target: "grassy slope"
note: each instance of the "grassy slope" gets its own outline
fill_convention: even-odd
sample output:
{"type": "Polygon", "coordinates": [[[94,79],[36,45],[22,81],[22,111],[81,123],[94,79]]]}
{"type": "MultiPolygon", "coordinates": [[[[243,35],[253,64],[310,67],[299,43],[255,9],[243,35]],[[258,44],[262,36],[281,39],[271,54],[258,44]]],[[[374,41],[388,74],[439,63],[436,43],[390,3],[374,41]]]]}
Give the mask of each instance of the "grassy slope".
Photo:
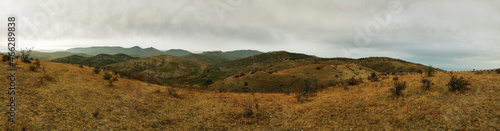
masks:
{"type": "MultiPolygon", "coordinates": [[[[120,79],[115,83],[116,87],[107,87],[107,81],[102,79],[103,72],[97,75],[88,67],[80,68],[75,65],[48,62],[42,61],[42,67],[57,80],[37,88],[36,83],[43,72],[32,72],[28,70],[28,65],[23,63],[18,64],[17,124],[8,124],[5,113],[0,124],[1,129],[30,130],[56,129],[61,130],[81,129],[116,130],[198,130],[203,129],[234,130],[239,129],[248,130],[252,129],[263,130],[295,129],[342,130],[365,130],[388,129],[406,130],[410,129],[423,130],[433,130],[437,129],[452,130],[463,129],[480,130],[499,130],[500,100],[498,93],[500,89],[500,74],[453,73],[471,79],[472,83],[471,90],[463,94],[451,93],[447,92],[446,82],[450,78],[449,74],[438,74],[430,79],[435,83],[429,91],[424,92],[419,90],[421,75],[409,75],[399,76],[400,81],[408,81],[408,89],[404,91],[405,96],[398,99],[391,97],[388,91],[391,87],[392,79],[385,79],[380,82],[366,82],[356,86],[350,86],[348,91],[337,87],[331,87],[318,93],[307,102],[299,103],[290,95],[278,93],[217,93],[212,91],[177,89],[181,98],[170,97],[167,92],[168,87],[147,84],[136,80],[120,79]],[[247,116],[245,112],[249,99],[256,99],[250,105],[255,112],[251,115],[247,116]]],[[[7,93],[0,93],[0,100],[4,103],[8,103],[7,93]]],[[[0,81],[1,85],[7,85],[9,81],[5,78],[0,81]]],[[[6,62],[0,62],[0,68],[7,68],[6,62]]],[[[6,104],[0,104],[0,108],[4,111],[7,109],[6,104]]],[[[1,70],[2,74],[7,74],[7,70],[1,70]]]]}

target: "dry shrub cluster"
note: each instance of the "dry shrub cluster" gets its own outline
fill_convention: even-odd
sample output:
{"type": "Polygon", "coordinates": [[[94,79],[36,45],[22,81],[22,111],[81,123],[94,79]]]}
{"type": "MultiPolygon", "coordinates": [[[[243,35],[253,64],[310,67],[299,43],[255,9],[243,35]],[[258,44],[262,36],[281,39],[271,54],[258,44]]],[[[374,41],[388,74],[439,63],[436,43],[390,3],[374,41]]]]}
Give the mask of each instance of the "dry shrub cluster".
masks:
{"type": "Polygon", "coordinates": [[[375,72],[372,72],[371,74],[367,79],[371,81],[372,82],[380,81],[379,80],[379,78],[375,72]]]}
{"type": "Polygon", "coordinates": [[[461,92],[465,91],[469,89],[469,88],[466,86],[471,85],[469,81],[464,79],[463,77],[457,78],[456,76],[452,76],[447,84],[448,88],[449,86],[449,91],[453,92],[456,91],[461,91],[461,92]]]}
{"type": "Polygon", "coordinates": [[[362,81],[353,77],[347,80],[347,84],[351,86],[358,85],[360,84],[358,83],[362,83],[362,81]]]}
{"type": "Polygon", "coordinates": [[[407,83],[405,82],[395,81],[393,84],[394,86],[395,87],[390,90],[394,96],[398,97],[402,96],[402,91],[406,89],[407,87],[407,83]]]}
{"type": "Polygon", "coordinates": [[[431,82],[433,82],[429,79],[423,79],[421,80],[422,84],[422,89],[425,90],[429,90],[431,85],[431,82]]]}

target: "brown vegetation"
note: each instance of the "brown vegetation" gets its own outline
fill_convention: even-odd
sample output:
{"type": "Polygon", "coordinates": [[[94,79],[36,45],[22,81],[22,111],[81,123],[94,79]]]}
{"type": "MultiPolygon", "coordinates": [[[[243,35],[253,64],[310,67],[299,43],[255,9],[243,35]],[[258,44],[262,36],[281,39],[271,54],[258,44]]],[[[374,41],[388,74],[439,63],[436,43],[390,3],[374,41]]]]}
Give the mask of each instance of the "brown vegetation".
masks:
{"type": "MultiPolygon", "coordinates": [[[[406,81],[406,89],[399,92],[405,96],[394,98],[390,90],[394,88],[394,81],[390,79],[382,79],[377,82],[369,82],[361,83],[349,87],[358,90],[346,90],[332,86],[328,86],[310,96],[303,102],[297,102],[295,95],[288,95],[281,93],[243,93],[227,92],[219,93],[214,91],[200,90],[195,89],[191,90],[181,88],[148,84],[138,80],[124,79],[114,82],[114,88],[107,87],[107,82],[102,75],[95,75],[92,68],[51,62],[41,61],[43,71],[33,72],[28,67],[32,64],[23,63],[18,60],[18,84],[20,88],[16,93],[17,115],[16,123],[0,122],[0,128],[6,130],[142,130],[302,130],[450,130],[500,130],[498,114],[500,96],[496,94],[500,89],[500,75],[489,73],[480,74],[455,72],[454,75],[469,78],[470,90],[462,93],[449,93],[448,84],[451,78],[448,74],[435,72],[433,77],[426,78],[435,83],[430,90],[423,92],[420,87],[422,78],[421,74],[409,75],[399,75],[397,81],[406,81]],[[37,87],[37,80],[51,81],[37,87]],[[170,91],[170,87],[176,91],[170,91]],[[171,95],[176,93],[178,97],[171,95]]],[[[262,77],[270,78],[281,75],[257,72],[253,75],[246,75],[241,78],[262,77]]],[[[0,100],[7,104],[9,95],[5,93],[0,93],[0,100]]],[[[1,79],[0,84],[8,85],[8,79],[1,79]]],[[[248,80],[248,86],[259,84],[248,80]]],[[[0,63],[0,68],[5,68],[9,65],[0,63]]],[[[6,104],[0,104],[0,108],[7,109],[6,104]]],[[[2,74],[7,74],[7,70],[1,70],[2,74]]],[[[329,74],[333,79],[335,74],[329,74]]],[[[4,112],[3,118],[8,118],[4,112]]],[[[320,70],[329,70],[324,67],[320,70]]],[[[295,78],[301,78],[298,74],[295,78]]],[[[245,85],[243,80],[241,86],[245,85]]]]}

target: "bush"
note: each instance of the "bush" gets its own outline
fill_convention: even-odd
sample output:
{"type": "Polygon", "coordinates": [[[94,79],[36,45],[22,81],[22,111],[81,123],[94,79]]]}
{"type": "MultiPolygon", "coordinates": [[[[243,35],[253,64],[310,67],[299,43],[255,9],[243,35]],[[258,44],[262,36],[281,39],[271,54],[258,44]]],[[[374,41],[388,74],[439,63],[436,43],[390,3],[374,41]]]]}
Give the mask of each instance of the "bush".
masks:
{"type": "Polygon", "coordinates": [[[254,114],[254,105],[257,105],[255,106],[256,108],[257,106],[258,105],[254,104],[255,103],[255,99],[249,98],[248,98],[247,102],[246,102],[243,104],[244,108],[243,106],[244,110],[244,115],[245,117],[249,117],[253,115],[254,114]]]}
{"type": "Polygon", "coordinates": [[[2,61],[7,61],[11,58],[7,55],[3,55],[2,57],[2,61]]]}
{"type": "Polygon", "coordinates": [[[31,54],[31,52],[34,47],[31,48],[21,49],[20,53],[19,51],[19,55],[21,58],[22,62],[28,63],[32,63],[31,62],[29,59],[31,54]]]}
{"type": "Polygon", "coordinates": [[[38,71],[37,70],[37,67],[32,65],[28,67],[30,68],[29,69],[34,72],[38,71]]]}
{"type": "Polygon", "coordinates": [[[94,72],[95,74],[99,74],[101,70],[99,67],[94,67],[93,73],[94,72]]]}
{"type": "Polygon", "coordinates": [[[55,81],[55,78],[51,76],[47,73],[45,69],[42,68],[43,72],[43,76],[41,77],[40,78],[38,82],[37,81],[37,85],[40,87],[41,85],[45,85],[45,83],[46,81],[51,82],[55,81]]]}
{"type": "Polygon", "coordinates": [[[168,92],[170,96],[178,98],[179,97],[178,93],[173,87],[169,87],[168,90],[168,92]]]}
{"type": "Polygon", "coordinates": [[[348,85],[353,86],[353,85],[357,85],[361,82],[359,80],[354,78],[354,77],[351,78],[347,80],[348,85]]]}
{"type": "Polygon", "coordinates": [[[40,68],[41,64],[40,65],[40,60],[36,59],[35,64],[37,68],[40,68]]]}
{"type": "Polygon", "coordinates": [[[497,69],[496,71],[499,75],[500,73],[500,69],[497,69]]]}
{"type": "Polygon", "coordinates": [[[319,89],[312,84],[316,82],[314,82],[311,80],[304,79],[306,80],[297,80],[295,84],[294,82],[295,90],[295,97],[297,100],[297,102],[304,102],[302,101],[309,99],[307,98],[311,96],[319,89]]]}
{"type": "Polygon", "coordinates": [[[105,80],[111,80],[112,76],[112,74],[108,72],[106,72],[103,77],[105,80]]]}
{"type": "Polygon", "coordinates": [[[432,77],[433,75],[434,69],[433,71],[432,65],[429,65],[427,69],[427,75],[428,77],[432,77]]]}
{"type": "Polygon", "coordinates": [[[118,81],[118,76],[115,76],[109,79],[109,86],[112,86],[110,87],[114,86],[113,83],[113,82],[118,81]]]}
{"type": "Polygon", "coordinates": [[[421,80],[422,84],[422,89],[425,90],[429,90],[431,85],[431,80],[429,79],[423,79],[421,80]]]}
{"type": "Polygon", "coordinates": [[[407,85],[406,87],[406,82],[402,82],[396,81],[394,83],[394,88],[391,89],[391,93],[392,92],[394,96],[398,97],[402,95],[402,91],[406,89],[407,85]]]}
{"type": "Polygon", "coordinates": [[[452,76],[450,80],[447,84],[448,88],[449,86],[449,91],[453,92],[454,91],[464,91],[470,89],[466,86],[471,84],[469,82],[469,81],[464,79],[463,77],[457,78],[456,76],[452,76]]]}
{"type": "Polygon", "coordinates": [[[392,78],[394,79],[392,80],[396,81],[400,79],[396,76],[392,78]]]}
{"type": "Polygon", "coordinates": [[[380,80],[379,79],[375,72],[373,72],[372,71],[371,76],[370,75],[367,79],[371,81],[371,82],[375,82],[380,80]]]}
{"type": "Polygon", "coordinates": [[[83,65],[79,65],[80,68],[83,68],[83,65]]]}

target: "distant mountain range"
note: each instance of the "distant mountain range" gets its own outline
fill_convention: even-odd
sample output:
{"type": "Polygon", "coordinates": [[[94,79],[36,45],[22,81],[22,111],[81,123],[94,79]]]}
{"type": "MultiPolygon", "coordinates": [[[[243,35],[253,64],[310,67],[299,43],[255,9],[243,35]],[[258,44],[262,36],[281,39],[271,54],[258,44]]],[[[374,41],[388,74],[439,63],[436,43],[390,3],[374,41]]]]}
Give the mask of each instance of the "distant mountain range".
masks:
{"type": "MultiPolygon", "coordinates": [[[[149,76],[163,82],[174,83],[210,85],[215,83],[217,88],[223,88],[233,91],[243,91],[249,89],[264,92],[277,92],[281,87],[300,80],[315,80],[319,86],[326,86],[353,77],[362,77],[366,78],[371,72],[384,72],[388,73],[393,72],[425,72],[430,68],[424,65],[387,57],[373,57],[356,59],[346,58],[321,58],[305,54],[295,53],[283,51],[279,51],[264,53],[252,50],[241,50],[224,52],[220,51],[208,51],[198,54],[188,53],[180,49],[166,51],[162,51],[152,48],[143,49],[138,47],[127,48],[115,47],[92,47],[88,48],[75,48],[67,51],[74,53],[101,53],[94,56],[73,55],[51,60],[54,62],[66,63],[99,67],[131,77],[143,75],[149,76]],[[178,54],[177,56],[163,54],[167,52],[178,54]],[[242,77],[249,73],[258,75],[249,75],[253,77],[242,77]],[[146,57],[135,57],[141,55],[150,55],[146,57]],[[262,81],[266,84],[257,84],[262,81]],[[243,83],[253,83],[248,85],[243,83]]],[[[441,69],[431,68],[435,71],[442,71],[441,69]]]]}
{"type": "MultiPolygon", "coordinates": [[[[89,57],[94,56],[101,54],[115,55],[116,54],[124,54],[133,57],[139,58],[143,58],[151,56],[165,55],[176,56],[186,56],[194,53],[184,50],[180,49],[172,49],[164,51],[159,50],[152,47],[147,48],[143,48],[136,46],[130,48],[126,48],[117,46],[95,46],[93,47],[86,47],[72,48],[67,50],[54,52],[48,52],[32,51],[31,57],[35,59],[43,60],[48,61],[54,60],[60,58],[71,56],[76,58],[74,55],[85,57],[89,57]]],[[[222,61],[229,60],[234,60],[251,56],[256,55],[264,53],[259,51],[253,50],[235,50],[233,51],[228,51],[224,52],[220,51],[206,51],[197,55],[202,55],[208,58],[215,59],[225,59],[222,61]]]]}
{"type": "Polygon", "coordinates": [[[161,51],[152,47],[146,48],[142,48],[138,46],[135,46],[130,48],[116,47],[104,46],[100,46],[98,47],[91,47],[77,48],[73,48],[66,50],[67,52],[76,53],[84,53],[90,55],[104,54],[108,54],[112,55],[121,53],[126,54],[131,56],[142,57],[152,56],[159,55],[183,56],[186,55],[191,54],[191,52],[185,50],[179,49],[173,49],[165,51],[161,51]]]}

